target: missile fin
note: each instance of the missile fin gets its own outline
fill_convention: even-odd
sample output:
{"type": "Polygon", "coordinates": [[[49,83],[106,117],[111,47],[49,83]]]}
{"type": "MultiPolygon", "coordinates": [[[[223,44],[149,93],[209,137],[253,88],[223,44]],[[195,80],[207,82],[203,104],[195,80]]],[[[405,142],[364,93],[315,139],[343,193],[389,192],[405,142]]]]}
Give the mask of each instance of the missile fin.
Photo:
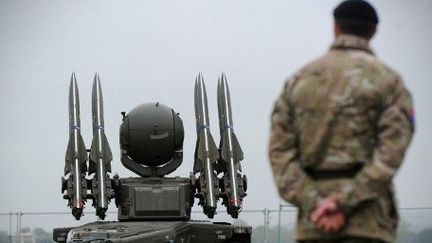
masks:
{"type": "Polygon", "coordinates": [[[244,159],[242,158],[244,158],[242,149],[235,134],[233,132],[232,137],[232,151],[230,151],[228,144],[228,140],[227,136],[223,136],[221,142],[221,156],[224,161],[229,161],[230,157],[234,158],[235,163],[238,163],[244,159]]]}
{"type": "Polygon", "coordinates": [[[208,150],[206,151],[205,147],[206,145],[204,136],[204,132],[199,135],[197,153],[197,159],[201,161],[205,161],[208,158],[213,163],[217,161],[219,157],[219,153],[216,145],[210,133],[208,135],[208,150]]]}
{"type": "Polygon", "coordinates": [[[232,139],[233,145],[234,156],[234,160],[238,162],[242,161],[244,157],[243,152],[243,151],[237,138],[235,134],[233,133],[232,139]]]}
{"type": "Polygon", "coordinates": [[[87,170],[85,162],[88,160],[86,148],[83,141],[81,134],[77,134],[78,138],[77,140],[78,142],[78,146],[76,154],[74,151],[74,142],[72,138],[68,141],[67,149],[65,159],[66,163],[65,164],[65,169],[64,173],[65,175],[69,173],[72,169],[72,164],[75,158],[77,158],[80,162],[82,172],[88,171],[87,170]]]}
{"type": "Polygon", "coordinates": [[[102,134],[101,139],[101,145],[99,145],[99,140],[97,139],[93,139],[90,152],[90,156],[91,160],[95,161],[98,159],[103,159],[104,162],[107,163],[111,161],[112,161],[112,153],[107,139],[105,134],[102,134]],[[103,153],[101,154],[98,153],[98,147],[102,147],[103,149],[103,153]]]}
{"type": "Polygon", "coordinates": [[[203,163],[201,163],[198,159],[198,155],[197,157],[198,152],[199,140],[197,140],[195,148],[194,159],[193,172],[194,174],[202,170],[203,168],[203,163]]]}

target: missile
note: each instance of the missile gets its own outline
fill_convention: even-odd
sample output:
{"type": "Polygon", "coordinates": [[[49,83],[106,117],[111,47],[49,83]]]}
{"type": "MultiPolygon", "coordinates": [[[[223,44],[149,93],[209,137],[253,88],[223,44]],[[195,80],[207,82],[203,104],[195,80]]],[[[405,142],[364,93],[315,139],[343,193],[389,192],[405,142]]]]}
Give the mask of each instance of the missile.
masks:
{"type": "Polygon", "coordinates": [[[86,148],[84,144],[80,129],[80,117],[79,96],[76,78],[73,72],[71,79],[69,91],[69,139],[65,159],[65,167],[64,172],[65,178],[62,178],[62,192],[67,191],[63,198],[68,199],[68,204],[72,209],[72,214],[78,221],[83,213],[83,209],[85,205],[85,200],[87,192],[87,183],[85,175],[87,169],[86,162],[88,158],[86,148]]]}
{"type": "Polygon", "coordinates": [[[211,135],[208,111],[207,95],[203,78],[200,72],[196,79],[194,93],[197,140],[195,153],[194,170],[194,174],[199,173],[199,184],[197,197],[201,200],[199,204],[203,206],[203,211],[209,218],[213,218],[216,212],[217,202],[217,198],[219,194],[218,180],[213,167],[217,162],[219,155],[217,147],[211,135]]]}
{"type": "Polygon", "coordinates": [[[111,167],[112,153],[107,140],[104,130],[103,101],[100,79],[99,75],[96,72],[94,79],[92,91],[92,109],[93,131],[93,137],[89,159],[90,160],[89,167],[89,175],[95,174],[92,180],[91,197],[93,200],[93,205],[96,209],[96,214],[99,218],[104,219],[107,211],[109,202],[112,198],[111,181],[108,172],[111,172],[111,167]]]}
{"type": "Polygon", "coordinates": [[[237,218],[242,206],[243,197],[246,196],[246,177],[242,177],[241,170],[240,161],[243,160],[243,152],[236,136],[234,132],[231,107],[230,94],[225,74],[223,73],[218,81],[217,93],[220,136],[221,140],[219,149],[220,153],[220,163],[223,172],[222,183],[222,192],[223,204],[227,207],[227,211],[233,218],[237,218]]]}

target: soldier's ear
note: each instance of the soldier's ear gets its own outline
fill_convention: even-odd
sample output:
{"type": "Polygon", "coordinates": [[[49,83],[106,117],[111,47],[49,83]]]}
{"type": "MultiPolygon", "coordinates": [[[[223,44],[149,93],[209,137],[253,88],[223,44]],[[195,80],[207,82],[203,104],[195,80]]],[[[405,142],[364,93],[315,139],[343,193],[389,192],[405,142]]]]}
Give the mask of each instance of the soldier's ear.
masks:
{"type": "Polygon", "coordinates": [[[334,23],[334,37],[337,38],[341,33],[341,29],[339,25],[335,20],[334,23]]]}
{"type": "Polygon", "coordinates": [[[375,35],[377,31],[378,25],[374,25],[373,27],[373,31],[372,29],[370,37],[368,40],[371,40],[375,35]]]}

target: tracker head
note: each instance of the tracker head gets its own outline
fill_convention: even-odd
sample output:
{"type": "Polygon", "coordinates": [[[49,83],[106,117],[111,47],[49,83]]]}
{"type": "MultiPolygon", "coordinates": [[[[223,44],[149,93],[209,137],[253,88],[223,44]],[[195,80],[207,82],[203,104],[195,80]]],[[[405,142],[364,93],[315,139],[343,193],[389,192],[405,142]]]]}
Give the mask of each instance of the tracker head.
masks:
{"type": "Polygon", "coordinates": [[[124,116],[123,121],[120,127],[120,142],[122,154],[122,162],[125,167],[143,177],[156,176],[163,176],[172,172],[181,165],[183,156],[183,150],[184,130],[182,121],[178,114],[170,107],[157,103],[147,103],[137,107],[124,116]]]}

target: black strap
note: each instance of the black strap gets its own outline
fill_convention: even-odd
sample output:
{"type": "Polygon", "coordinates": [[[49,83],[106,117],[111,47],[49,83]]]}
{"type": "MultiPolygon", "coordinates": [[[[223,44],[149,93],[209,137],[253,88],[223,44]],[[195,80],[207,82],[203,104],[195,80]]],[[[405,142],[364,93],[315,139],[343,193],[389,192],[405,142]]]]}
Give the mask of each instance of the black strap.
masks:
{"type": "Polygon", "coordinates": [[[310,168],[306,168],[305,170],[308,175],[312,178],[316,180],[330,179],[349,178],[355,177],[360,170],[362,169],[363,165],[364,164],[358,164],[351,167],[353,168],[338,170],[317,170],[310,168]]]}

